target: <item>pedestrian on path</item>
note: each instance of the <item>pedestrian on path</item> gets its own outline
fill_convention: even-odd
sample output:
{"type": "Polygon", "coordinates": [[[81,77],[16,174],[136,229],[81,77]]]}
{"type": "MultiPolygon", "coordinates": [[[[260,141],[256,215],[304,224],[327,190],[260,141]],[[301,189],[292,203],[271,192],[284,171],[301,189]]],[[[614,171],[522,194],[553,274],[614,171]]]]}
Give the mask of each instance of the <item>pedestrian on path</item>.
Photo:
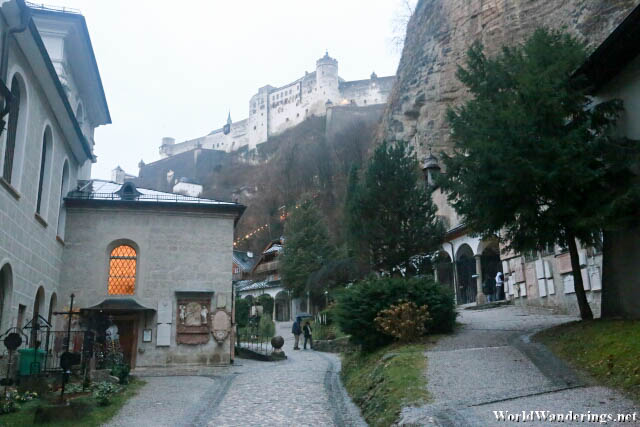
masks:
{"type": "Polygon", "coordinates": [[[300,318],[298,317],[293,324],[292,328],[292,332],[294,335],[294,350],[299,350],[299,344],[300,336],[302,332],[300,325],[300,318]]]}
{"type": "Polygon", "coordinates": [[[493,283],[493,279],[489,278],[486,278],[483,284],[482,290],[484,294],[485,294],[487,298],[487,302],[490,302],[494,301],[494,295],[495,287],[493,283]]]}
{"type": "Polygon", "coordinates": [[[498,272],[495,279],[496,283],[496,300],[501,300],[504,298],[503,295],[503,284],[504,282],[503,278],[503,274],[502,272],[498,272]]]}
{"type": "Polygon", "coordinates": [[[311,349],[313,349],[312,330],[311,326],[309,321],[307,321],[304,326],[303,331],[304,329],[304,344],[303,348],[306,350],[307,343],[309,340],[310,348],[311,349]]]}

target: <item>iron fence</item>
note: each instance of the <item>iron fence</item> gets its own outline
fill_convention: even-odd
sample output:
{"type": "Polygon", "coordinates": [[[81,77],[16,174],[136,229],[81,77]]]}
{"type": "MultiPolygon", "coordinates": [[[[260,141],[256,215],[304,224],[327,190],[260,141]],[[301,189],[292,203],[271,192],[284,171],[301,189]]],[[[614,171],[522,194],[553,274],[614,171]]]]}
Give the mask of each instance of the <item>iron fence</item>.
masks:
{"type": "Polygon", "coordinates": [[[257,353],[263,354],[268,357],[274,350],[271,344],[271,337],[261,335],[258,327],[246,326],[248,327],[238,328],[237,339],[237,344],[239,347],[247,349],[257,353]]]}

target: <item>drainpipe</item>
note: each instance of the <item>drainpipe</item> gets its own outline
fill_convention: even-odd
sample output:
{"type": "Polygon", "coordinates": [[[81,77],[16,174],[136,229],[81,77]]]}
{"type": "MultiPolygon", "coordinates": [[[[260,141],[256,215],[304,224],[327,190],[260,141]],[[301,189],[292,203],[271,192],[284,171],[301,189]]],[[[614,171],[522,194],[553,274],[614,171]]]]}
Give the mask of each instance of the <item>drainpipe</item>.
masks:
{"type": "Polygon", "coordinates": [[[21,1],[16,1],[20,9],[24,9],[21,14],[21,22],[20,26],[6,29],[3,33],[2,38],[2,51],[0,61],[0,91],[5,100],[3,109],[0,113],[0,137],[3,131],[5,123],[4,118],[9,112],[11,103],[13,99],[10,90],[6,85],[8,66],[9,37],[26,30],[29,24],[31,18],[28,7],[21,1]]]}

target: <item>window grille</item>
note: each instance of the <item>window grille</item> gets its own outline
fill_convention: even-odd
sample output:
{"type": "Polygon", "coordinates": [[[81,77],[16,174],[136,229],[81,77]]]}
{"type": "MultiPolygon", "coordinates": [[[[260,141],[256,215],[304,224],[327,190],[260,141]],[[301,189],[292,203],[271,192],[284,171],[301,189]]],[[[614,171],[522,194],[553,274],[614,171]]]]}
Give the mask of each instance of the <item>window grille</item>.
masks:
{"type": "Polygon", "coordinates": [[[137,262],[137,255],[135,249],[127,245],[122,245],[117,247],[111,251],[108,290],[109,295],[133,295],[135,291],[136,272],[137,262]]]}

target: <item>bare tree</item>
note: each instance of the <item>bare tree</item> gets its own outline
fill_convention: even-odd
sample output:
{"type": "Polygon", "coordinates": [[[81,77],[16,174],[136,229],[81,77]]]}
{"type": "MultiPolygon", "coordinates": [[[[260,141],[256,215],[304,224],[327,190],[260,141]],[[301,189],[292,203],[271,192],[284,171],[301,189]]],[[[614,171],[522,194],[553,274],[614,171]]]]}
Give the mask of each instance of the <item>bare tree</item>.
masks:
{"type": "Polygon", "coordinates": [[[417,0],[396,0],[397,6],[391,21],[392,26],[391,49],[397,53],[401,53],[403,48],[406,35],[407,26],[416,8],[417,0]]]}

